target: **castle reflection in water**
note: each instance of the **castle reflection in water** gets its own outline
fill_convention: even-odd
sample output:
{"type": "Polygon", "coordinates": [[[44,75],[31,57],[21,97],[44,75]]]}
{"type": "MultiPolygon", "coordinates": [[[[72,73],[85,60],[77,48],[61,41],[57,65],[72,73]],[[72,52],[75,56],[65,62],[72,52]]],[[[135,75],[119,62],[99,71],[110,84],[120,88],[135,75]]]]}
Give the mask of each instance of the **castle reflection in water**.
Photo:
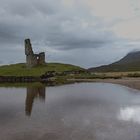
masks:
{"type": "Polygon", "coordinates": [[[27,87],[27,92],[25,104],[25,111],[27,116],[31,116],[33,105],[35,101],[35,99],[40,99],[40,100],[45,102],[45,87],[27,87]]]}

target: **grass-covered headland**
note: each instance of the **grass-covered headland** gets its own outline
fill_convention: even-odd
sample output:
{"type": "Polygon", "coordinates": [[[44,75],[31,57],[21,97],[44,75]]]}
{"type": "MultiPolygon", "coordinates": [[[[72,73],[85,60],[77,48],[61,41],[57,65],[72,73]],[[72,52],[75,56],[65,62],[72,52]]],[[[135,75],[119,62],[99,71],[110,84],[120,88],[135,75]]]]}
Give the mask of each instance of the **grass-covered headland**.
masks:
{"type": "Polygon", "coordinates": [[[47,81],[54,82],[55,85],[68,83],[80,81],[91,81],[95,79],[120,79],[126,77],[140,77],[140,73],[139,71],[131,72],[105,72],[107,73],[99,72],[91,72],[87,70],[77,66],[68,64],[54,63],[47,63],[43,65],[38,66],[31,68],[27,68],[25,63],[22,63],[18,64],[14,64],[10,65],[0,66],[0,83],[4,83],[6,82],[10,83],[27,82],[45,82],[50,83],[47,81]]]}
{"type": "Polygon", "coordinates": [[[0,66],[0,76],[40,76],[47,72],[48,71],[54,71],[59,72],[70,71],[83,70],[83,68],[76,66],[68,64],[54,63],[48,63],[44,65],[37,66],[32,68],[28,68],[27,69],[26,64],[22,63],[18,64],[15,64],[0,66]]]}
{"type": "Polygon", "coordinates": [[[19,64],[14,64],[2,66],[0,66],[0,83],[6,83],[6,82],[10,83],[27,82],[45,82],[49,83],[54,82],[53,84],[63,84],[68,82],[67,79],[68,78],[67,75],[74,72],[84,71],[86,70],[82,68],[74,65],[58,63],[47,63],[43,65],[36,66],[31,68],[26,67],[26,65],[25,63],[21,63],[19,64]]]}

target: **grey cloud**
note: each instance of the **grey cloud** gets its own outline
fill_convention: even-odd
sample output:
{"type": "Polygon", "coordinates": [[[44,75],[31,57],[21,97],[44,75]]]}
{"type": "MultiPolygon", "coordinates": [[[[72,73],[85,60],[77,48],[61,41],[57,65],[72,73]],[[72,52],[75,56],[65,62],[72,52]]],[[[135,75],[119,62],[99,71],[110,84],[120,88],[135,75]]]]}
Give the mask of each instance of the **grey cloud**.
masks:
{"type": "MultiPolygon", "coordinates": [[[[60,4],[54,0],[53,1],[47,0],[48,1],[43,0],[39,1],[35,0],[28,1],[26,0],[22,1],[16,0],[10,1],[6,0],[1,2],[2,3],[0,7],[0,8],[5,10],[4,14],[4,18],[0,18],[0,35],[3,41],[8,39],[10,41],[14,40],[14,37],[16,41],[22,39],[27,36],[31,36],[34,40],[38,39],[39,40],[46,39],[54,45],[68,45],[65,42],[72,45],[77,45],[76,41],[74,40],[78,39],[77,42],[80,42],[80,38],[76,37],[82,35],[84,31],[85,30],[82,30],[81,20],[82,18],[91,18],[91,16],[87,14],[87,11],[83,13],[84,9],[77,9],[81,11],[79,11],[78,12],[76,8],[69,12],[63,7],[61,3],[60,4]],[[66,30],[72,27],[72,26],[76,28],[77,26],[78,31],[73,29],[73,30],[66,32],[65,33],[65,28],[66,30]],[[69,24],[64,26],[61,25],[66,22],[69,22],[69,24]],[[80,18],[76,21],[75,18],[80,18]],[[68,36],[70,40],[68,43],[68,36]],[[53,12],[53,15],[49,14],[53,12]],[[74,43],[69,43],[71,42],[76,42],[74,43]],[[85,17],[84,16],[86,13],[85,17]],[[86,16],[88,15],[89,17],[86,16]]],[[[86,44],[87,41],[89,36],[86,35],[81,38],[81,41],[86,44]]],[[[95,27],[89,28],[87,26],[86,32],[95,32],[91,30],[98,30],[94,28],[95,27]]],[[[94,20],[97,22],[95,17],[95,19],[91,19],[91,21],[94,20]]],[[[94,35],[91,39],[95,40],[94,39],[94,35]]],[[[90,23],[90,19],[88,19],[89,21],[90,23]]]]}
{"type": "Polygon", "coordinates": [[[76,40],[72,39],[70,40],[66,40],[59,42],[55,42],[50,45],[55,46],[56,49],[63,50],[68,50],[81,49],[96,48],[100,47],[103,46],[101,47],[105,46],[105,43],[107,42],[105,42],[101,40],[102,41],[96,41],[98,40],[94,41],[81,39],[82,40],[78,39],[77,40],[75,39],[76,40]]]}
{"type": "Polygon", "coordinates": [[[12,43],[16,44],[19,43],[20,38],[19,38],[18,34],[17,36],[15,32],[17,31],[16,28],[12,27],[12,26],[1,23],[0,24],[0,43],[3,44],[14,44],[12,43]]]}
{"type": "MultiPolygon", "coordinates": [[[[92,58],[95,59],[94,57],[95,53],[90,53],[92,48],[92,52],[97,52],[93,49],[101,48],[105,48],[109,50],[109,47],[115,47],[114,42],[119,42],[119,38],[118,38],[110,31],[105,30],[106,26],[98,17],[92,15],[90,9],[81,3],[79,2],[78,4],[71,7],[66,7],[63,5],[61,0],[30,0],[11,0],[13,1],[5,0],[1,0],[0,5],[0,17],[1,15],[0,22],[0,60],[3,61],[3,59],[10,59],[8,61],[12,61],[11,59],[16,60],[17,57],[19,61],[24,60],[24,55],[23,48],[21,49],[23,42],[25,38],[31,38],[33,44],[37,49],[44,47],[44,50],[49,50],[50,56],[47,61],[60,61],[64,62],[75,63],[80,65],[84,62],[85,63],[81,65],[87,65],[86,61],[90,60],[89,64],[92,64],[92,58]],[[81,58],[86,49],[87,54],[91,54],[91,57],[87,57],[87,59],[81,61],[81,58]],[[2,55],[2,52],[8,52],[8,58],[6,55],[2,55]],[[54,50],[59,53],[52,54],[54,50]],[[77,51],[78,55],[76,55],[77,51]],[[77,57],[72,56],[74,55],[77,57]]],[[[93,65],[96,63],[94,61],[93,65]]],[[[99,60],[102,61],[103,59],[99,60]]]]}

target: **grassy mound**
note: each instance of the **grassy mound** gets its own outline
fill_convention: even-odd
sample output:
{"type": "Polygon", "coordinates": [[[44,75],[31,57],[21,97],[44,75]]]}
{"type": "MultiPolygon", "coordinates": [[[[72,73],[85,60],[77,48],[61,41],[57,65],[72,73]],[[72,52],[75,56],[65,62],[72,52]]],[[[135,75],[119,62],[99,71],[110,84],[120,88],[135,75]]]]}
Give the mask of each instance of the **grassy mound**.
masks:
{"type": "Polygon", "coordinates": [[[40,76],[46,72],[49,71],[55,71],[60,72],[67,71],[78,70],[82,70],[83,68],[76,66],[68,64],[54,63],[48,63],[44,65],[31,68],[27,68],[25,64],[23,63],[19,63],[21,64],[14,64],[10,65],[0,66],[0,76],[40,76]]]}

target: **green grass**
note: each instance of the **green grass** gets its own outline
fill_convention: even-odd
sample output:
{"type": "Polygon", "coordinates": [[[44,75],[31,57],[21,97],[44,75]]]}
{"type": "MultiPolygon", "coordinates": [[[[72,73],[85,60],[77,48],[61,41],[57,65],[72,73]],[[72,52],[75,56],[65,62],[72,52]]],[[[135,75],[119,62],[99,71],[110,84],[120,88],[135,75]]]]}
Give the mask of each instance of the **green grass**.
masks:
{"type": "Polygon", "coordinates": [[[140,73],[131,73],[126,76],[128,77],[140,77],[140,73]]]}
{"type": "Polygon", "coordinates": [[[77,79],[119,79],[123,77],[120,75],[110,75],[103,73],[98,73],[94,74],[86,73],[88,74],[84,73],[86,74],[79,74],[72,76],[74,77],[69,77],[68,79],[72,78],[77,79]]]}
{"type": "Polygon", "coordinates": [[[19,63],[21,64],[14,64],[10,65],[0,66],[0,76],[41,76],[43,74],[48,71],[52,71],[61,72],[66,71],[77,70],[81,70],[82,68],[80,67],[68,64],[54,63],[48,63],[44,65],[31,68],[27,68],[25,64],[23,63],[19,63]]]}

